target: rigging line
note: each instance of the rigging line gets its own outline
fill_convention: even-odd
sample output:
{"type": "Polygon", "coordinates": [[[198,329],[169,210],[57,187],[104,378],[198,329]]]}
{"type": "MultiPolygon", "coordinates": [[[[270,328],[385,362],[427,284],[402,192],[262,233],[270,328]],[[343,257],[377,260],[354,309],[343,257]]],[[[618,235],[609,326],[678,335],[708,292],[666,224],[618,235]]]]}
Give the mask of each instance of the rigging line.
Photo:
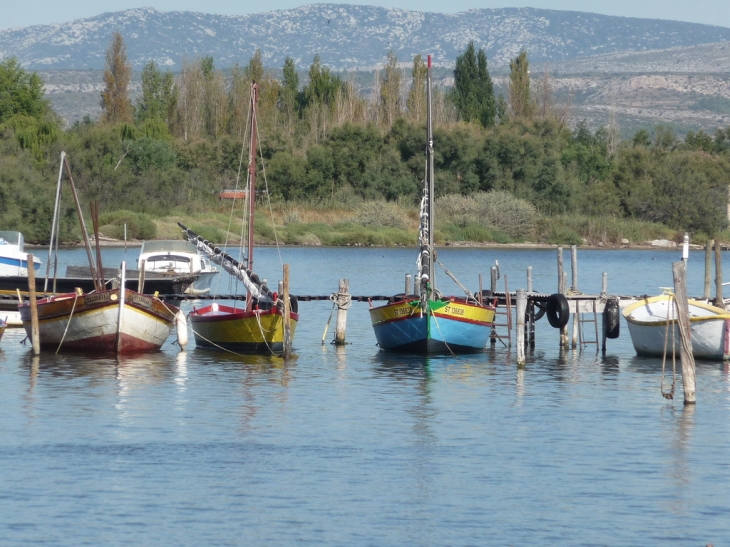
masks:
{"type": "Polygon", "coordinates": [[[472,298],[475,302],[477,301],[472,292],[467,289],[438,259],[435,259],[436,263],[440,265],[446,274],[464,291],[468,298],[472,298]]]}
{"type": "MultiPolygon", "coordinates": [[[[449,351],[453,357],[458,357],[450,347],[448,343],[446,342],[445,337],[441,331],[439,323],[435,315],[432,310],[427,316],[426,320],[428,321],[429,317],[433,318],[434,322],[439,333],[445,346],[449,351]]],[[[428,340],[427,343],[428,345],[428,340]]]]}
{"type": "Polygon", "coordinates": [[[72,320],[75,308],[78,297],[78,293],[75,294],[74,302],[72,308],[64,333],[57,349],[55,353],[58,354],[65,339],[71,320],[72,320]]]}
{"type": "Polygon", "coordinates": [[[261,161],[262,173],[266,190],[267,199],[270,212],[271,219],[275,240],[277,250],[280,262],[280,265],[283,269],[283,264],[277,230],[276,229],[276,224],[274,220],[273,209],[271,203],[271,196],[268,187],[268,183],[266,175],[266,171],[262,147],[262,139],[258,130],[258,117],[256,117],[256,123],[257,135],[259,135],[258,144],[261,161]]]}
{"type": "MultiPolygon", "coordinates": [[[[276,354],[269,345],[261,321],[260,313],[255,314],[262,338],[267,348],[271,354],[275,356],[276,354]]],[[[282,325],[282,330],[283,328],[283,323],[282,325]]],[[[283,320],[283,315],[282,318],[283,320]]]]}

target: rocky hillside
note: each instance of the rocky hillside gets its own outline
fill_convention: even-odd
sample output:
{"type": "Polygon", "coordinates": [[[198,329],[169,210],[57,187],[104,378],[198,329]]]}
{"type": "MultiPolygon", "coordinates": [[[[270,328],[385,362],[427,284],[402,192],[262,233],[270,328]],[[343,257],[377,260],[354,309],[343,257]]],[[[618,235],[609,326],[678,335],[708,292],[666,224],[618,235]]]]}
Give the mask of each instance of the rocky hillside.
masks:
{"type": "Polygon", "coordinates": [[[437,64],[451,64],[471,39],[484,48],[493,67],[504,66],[524,47],[534,62],[559,62],[602,54],[663,49],[730,40],[730,28],[672,21],[617,17],[577,12],[520,8],[470,10],[455,14],[430,13],[370,6],[315,4],[292,9],[239,16],[227,16],[188,12],[162,12],[149,8],[132,9],[59,24],[0,30],[0,58],[15,56],[29,69],[101,69],[112,32],[119,30],[124,36],[130,60],[138,69],[150,60],[172,69],[179,68],[183,59],[211,54],[218,67],[230,67],[237,63],[245,64],[258,47],[267,65],[280,67],[287,56],[294,58],[299,66],[308,65],[315,54],[320,54],[323,63],[334,69],[371,69],[383,63],[386,53],[392,48],[406,64],[418,53],[432,53],[437,64]]]}

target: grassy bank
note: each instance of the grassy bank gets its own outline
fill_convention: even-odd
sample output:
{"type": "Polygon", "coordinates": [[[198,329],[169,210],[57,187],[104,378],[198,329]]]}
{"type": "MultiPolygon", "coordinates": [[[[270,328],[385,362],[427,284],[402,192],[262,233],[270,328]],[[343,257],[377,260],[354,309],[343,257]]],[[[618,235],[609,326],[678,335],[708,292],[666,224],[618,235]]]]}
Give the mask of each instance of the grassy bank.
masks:
{"type": "MultiPolygon", "coordinates": [[[[643,245],[655,239],[667,239],[681,243],[684,234],[660,224],[608,216],[602,217],[572,214],[545,216],[525,202],[503,193],[492,192],[474,197],[446,196],[438,200],[435,239],[438,244],[522,244],[581,245],[615,247],[626,245],[643,245]]],[[[342,200],[338,203],[262,203],[258,205],[255,225],[256,243],[263,244],[345,246],[410,246],[416,244],[420,211],[415,207],[391,202],[342,200]]],[[[227,202],[214,209],[196,213],[173,211],[169,216],[157,218],[122,211],[103,215],[101,232],[110,237],[121,238],[126,224],[129,239],[173,239],[181,237],[177,222],[181,222],[208,240],[220,244],[238,244],[242,238],[242,220],[245,216],[241,204],[227,202]]],[[[691,234],[692,241],[699,243],[708,239],[707,234],[691,234]]],[[[728,233],[719,234],[720,240],[727,241],[728,233]]]]}

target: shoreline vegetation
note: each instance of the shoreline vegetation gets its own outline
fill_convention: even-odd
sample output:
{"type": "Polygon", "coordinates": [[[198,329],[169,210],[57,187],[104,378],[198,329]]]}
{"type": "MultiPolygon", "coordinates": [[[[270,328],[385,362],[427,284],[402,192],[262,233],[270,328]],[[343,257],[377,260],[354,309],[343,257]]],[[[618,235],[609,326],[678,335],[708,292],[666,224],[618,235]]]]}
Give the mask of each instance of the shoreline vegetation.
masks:
{"type": "MultiPolygon", "coordinates": [[[[317,54],[301,84],[293,59],[287,59],[280,78],[264,65],[260,50],[246,64],[227,71],[216,68],[213,57],[187,60],[182,73],[174,75],[150,62],[142,72],[142,96],[133,104],[127,91],[131,72],[122,35],[114,32],[107,55],[101,117],[65,128],[44,98],[41,78],[25,71],[14,57],[0,63],[0,115],[0,228],[23,232],[26,243],[47,244],[50,237],[60,151],[66,152],[83,210],[93,203],[101,210],[101,234],[112,240],[180,239],[179,221],[216,245],[237,245],[243,232],[241,202],[225,199],[227,189],[239,194],[246,186],[248,137],[243,130],[255,81],[258,92],[257,124],[262,161],[256,163],[257,212],[255,232],[256,245],[413,247],[417,240],[425,150],[425,57],[415,56],[409,81],[392,50],[370,93],[331,71],[317,54]]],[[[582,122],[570,128],[566,122],[569,105],[556,104],[548,74],[541,80],[531,77],[525,50],[511,61],[506,96],[493,87],[484,51],[471,44],[456,59],[453,88],[434,88],[435,242],[439,246],[496,245],[571,246],[614,248],[644,246],[657,240],[680,244],[687,232],[692,242],[730,241],[727,207],[730,166],[730,127],[717,129],[714,134],[690,131],[681,138],[668,126],[643,129],[626,139],[613,121],[595,130],[582,122]]],[[[82,240],[69,191],[64,189],[58,219],[61,242],[68,244],[82,240]]]]}
{"type": "MultiPolygon", "coordinates": [[[[491,211],[468,217],[469,203],[461,196],[447,196],[437,201],[443,211],[437,219],[436,244],[441,247],[520,248],[551,248],[574,245],[587,249],[653,248],[658,249],[674,249],[681,246],[685,234],[658,224],[619,218],[570,215],[543,217],[529,206],[523,219],[507,204],[514,199],[506,195],[481,196],[485,202],[497,201],[491,211]]],[[[378,201],[370,202],[364,201],[354,208],[327,209],[262,200],[260,210],[266,211],[255,220],[256,245],[305,246],[398,247],[417,247],[418,210],[413,207],[378,201]]],[[[230,203],[221,203],[218,208],[194,214],[180,212],[164,217],[157,218],[145,214],[123,211],[102,214],[100,220],[100,246],[124,246],[127,233],[126,245],[133,246],[150,239],[182,239],[182,234],[176,222],[181,222],[205,239],[219,246],[236,247],[242,242],[244,202],[237,200],[230,203]]],[[[62,245],[71,247],[83,245],[79,233],[72,238],[62,239],[62,245]]],[[[706,238],[691,240],[691,249],[705,248],[706,238]]]]}

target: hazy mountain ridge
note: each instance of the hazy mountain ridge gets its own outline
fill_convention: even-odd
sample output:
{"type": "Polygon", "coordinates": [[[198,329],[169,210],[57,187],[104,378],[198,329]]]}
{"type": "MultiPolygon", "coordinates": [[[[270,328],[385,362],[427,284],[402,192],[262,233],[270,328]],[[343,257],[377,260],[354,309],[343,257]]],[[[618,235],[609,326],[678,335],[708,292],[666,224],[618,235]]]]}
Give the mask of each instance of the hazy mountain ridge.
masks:
{"type": "Polygon", "coordinates": [[[0,30],[0,58],[15,56],[28,69],[101,69],[112,32],[119,30],[124,37],[130,61],[137,70],[150,60],[174,70],[179,68],[183,59],[211,55],[219,67],[230,67],[236,63],[245,64],[257,48],[261,49],[266,65],[280,67],[287,56],[293,57],[299,66],[308,65],[315,54],[320,54],[323,63],[337,70],[373,68],[382,64],[391,47],[405,64],[417,53],[432,53],[437,64],[451,64],[470,40],[485,48],[491,67],[504,66],[524,47],[533,62],[558,62],[601,54],[662,49],[726,41],[730,41],[730,29],[693,23],[608,16],[588,13],[527,8],[481,9],[454,14],[423,12],[368,6],[313,4],[292,9],[237,16],[228,16],[190,12],[161,12],[151,8],[142,8],[110,13],[60,24],[0,30]]]}

